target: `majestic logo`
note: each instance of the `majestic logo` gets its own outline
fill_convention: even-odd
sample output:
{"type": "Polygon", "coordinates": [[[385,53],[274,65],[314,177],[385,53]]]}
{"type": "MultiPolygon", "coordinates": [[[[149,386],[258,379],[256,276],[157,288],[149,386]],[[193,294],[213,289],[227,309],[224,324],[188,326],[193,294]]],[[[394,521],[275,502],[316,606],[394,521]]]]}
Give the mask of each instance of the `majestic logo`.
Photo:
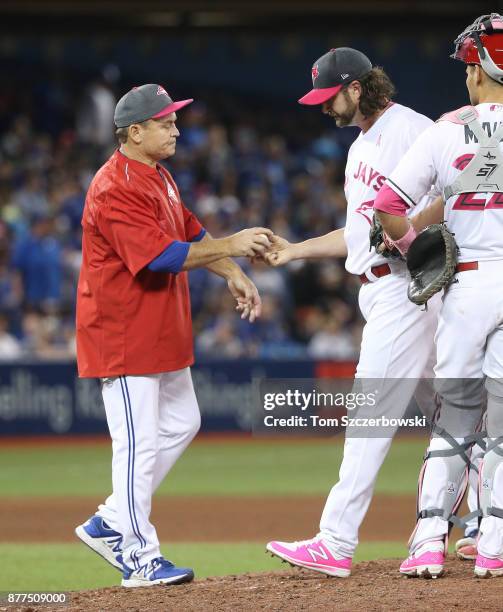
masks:
{"type": "Polygon", "coordinates": [[[158,86],[157,93],[157,95],[165,95],[169,97],[167,92],[166,91],[162,86],[158,86]]]}
{"type": "Polygon", "coordinates": [[[447,493],[451,494],[455,494],[457,490],[457,486],[456,485],[454,482],[448,482],[447,485],[447,493]]]}
{"type": "Polygon", "coordinates": [[[178,199],[176,193],[171,185],[168,183],[167,185],[168,195],[170,199],[170,200],[174,200],[176,203],[178,199]]]}
{"type": "Polygon", "coordinates": [[[312,78],[313,82],[318,78],[319,74],[318,65],[314,65],[312,69],[312,78]]]}

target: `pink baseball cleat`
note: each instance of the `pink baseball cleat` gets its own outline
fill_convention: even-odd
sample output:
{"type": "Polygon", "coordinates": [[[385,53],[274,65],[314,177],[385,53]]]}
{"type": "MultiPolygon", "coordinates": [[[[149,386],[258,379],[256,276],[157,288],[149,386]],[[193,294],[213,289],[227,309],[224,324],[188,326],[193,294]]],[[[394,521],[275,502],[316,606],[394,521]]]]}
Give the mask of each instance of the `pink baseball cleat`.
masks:
{"type": "Polygon", "coordinates": [[[345,578],[350,576],[352,559],[347,557],[345,558],[336,558],[327,544],[324,540],[318,536],[310,540],[298,541],[290,543],[286,542],[272,541],[267,544],[266,549],[272,554],[293,565],[319,572],[332,576],[341,577],[345,578]]]}
{"type": "Polygon", "coordinates": [[[489,558],[484,556],[479,553],[477,555],[474,570],[475,576],[483,578],[488,578],[494,576],[503,576],[503,558],[489,558]]]}
{"type": "Polygon", "coordinates": [[[416,553],[410,555],[401,565],[399,570],[402,575],[413,577],[436,578],[444,574],[445,555],[443,542],[432,542],[420,547],[416,553]]]}
{"type": "Polygon", "coordinates": [[[465,537],[456,541],[455,545],[455,549],[456,555],[459,559],[466,560],[475,560],[477,556],[477,537],[479,531],[475,530],[469,534],[465,537]]]}

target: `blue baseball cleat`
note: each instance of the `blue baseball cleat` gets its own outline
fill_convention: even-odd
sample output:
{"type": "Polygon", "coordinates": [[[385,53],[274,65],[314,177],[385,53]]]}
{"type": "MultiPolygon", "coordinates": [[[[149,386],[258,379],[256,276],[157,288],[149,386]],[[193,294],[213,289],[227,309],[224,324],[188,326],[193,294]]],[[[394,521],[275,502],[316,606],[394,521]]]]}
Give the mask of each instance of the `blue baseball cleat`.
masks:
{"type": "Polygon", "coordinates": [[[191,582],[194,578],[194,573],[192,569],[175,567],[171,562],[161,557],[157,557],[136,570],[124,566],[122,585],[124,587],[139,587],[163,584],[179,584],[187,582],[191,582]]]}
{"type": "Polygon", "coordinates": [[[106,522],[101,517],[94,515],[83,524],[78,526],[75,530],[77,537],[89,547],[103,558],[109,563],[122,572],[124,568],[122,562],[122,535],[110,528],[106,522]]]}

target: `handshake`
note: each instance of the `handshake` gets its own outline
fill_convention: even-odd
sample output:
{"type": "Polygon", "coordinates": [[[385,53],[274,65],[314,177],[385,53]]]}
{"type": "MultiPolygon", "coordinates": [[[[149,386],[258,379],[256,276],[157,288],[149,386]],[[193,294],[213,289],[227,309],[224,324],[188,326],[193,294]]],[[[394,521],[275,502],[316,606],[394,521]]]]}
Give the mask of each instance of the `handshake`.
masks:
{"type": "Polygon", "coordinates": [[[283,265],[292,259],[293,245],[283,238],[274,234],[270,229],[261,227],[257,227],[243,230],[226,238],[228,244],[229,256],[234,257],[249,257],[253,262],[262,261],[273,267],[283,265]]]}

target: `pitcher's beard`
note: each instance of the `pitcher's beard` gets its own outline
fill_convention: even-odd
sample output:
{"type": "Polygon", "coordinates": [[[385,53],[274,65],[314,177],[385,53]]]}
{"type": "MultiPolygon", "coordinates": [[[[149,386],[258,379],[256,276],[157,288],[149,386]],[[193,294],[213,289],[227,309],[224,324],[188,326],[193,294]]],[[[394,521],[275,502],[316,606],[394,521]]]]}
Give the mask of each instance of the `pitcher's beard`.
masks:
{"type": "Polygon", "coordinates": [[[335,122],[338,127],[346,127],[352,125],[355,113],[345,112],[345,113],[334,115],[333,116],[335,122]]]}
{"type": "Polygon", "coordinates": [[[358,104],[355,102],[353,102],[347,90],[343,88],[342,95],[346,104],[346,108],[343,112],[337,113],[332,111],[332,115],[338,127],[345,127],[353,125],[354,118],[358,109],[358,104]]]}

